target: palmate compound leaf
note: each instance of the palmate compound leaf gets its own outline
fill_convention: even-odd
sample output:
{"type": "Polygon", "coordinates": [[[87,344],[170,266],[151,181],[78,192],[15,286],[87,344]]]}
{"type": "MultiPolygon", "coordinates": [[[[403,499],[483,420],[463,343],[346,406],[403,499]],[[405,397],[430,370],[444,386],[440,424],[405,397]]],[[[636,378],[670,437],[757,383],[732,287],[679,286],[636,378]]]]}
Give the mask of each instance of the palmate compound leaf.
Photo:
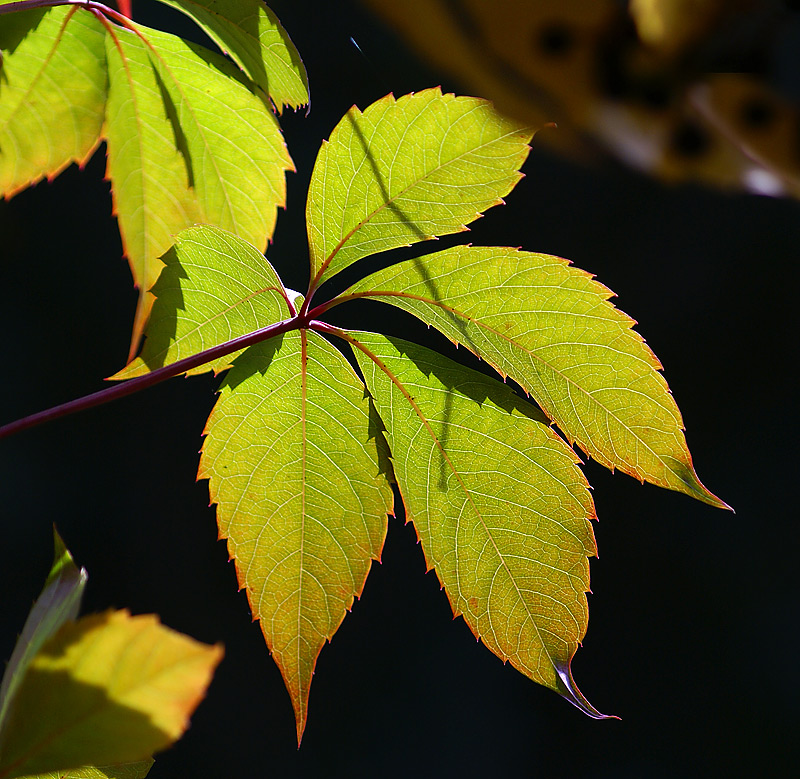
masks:
{"type": "Polygon", "coordinates": [[[404,262],[373,274],[352,287],[347,296],[376,298],[408,311],[476,354],[505,376],[510,376],[529,392],[565,435],[601,463],[657,485],[682,492],[717,507],[728,507],[699,482],[685,441],[680,413],[660,372],[660,363],[632,326],[635,322],[608,302],[612,293],[585,272],[556,257],[505,248],[460,246],[404,262]]]}
{"type": "MultiPolygon", "coordinates": [[[[107,79],[106,75],[103,26],[93,15],[77,8],[60,7],[47,10],[34,10],[3,15],[0,28],[0,194],[8,198],[44,177],[52,178],[73,162],[83,163],[90,157],[99,142],[105,107],[107,79]]],[[[11,0],[0,0],[1,5],[11,0]]]]}
{"type": "Polygon", "coordinates": [[[518,170],[526,159],[533,132],[497,114],[487,100],[443,94],[436,87],[396,99],[390,94],[362,111],[354,106],[337,125],[328,142],[324,142],[316,161],[309,188],[306,216],[313,287],[364,256],[462,230],[491,206],[498,205],[522,176],[518,170]]]}
{"type": "Polygon", "coordinates": [[[207,646],[162,626],[153,615],[132,616],[125,611],[111,611],[64,624],[33,658],[15,696],[0,738],[0,775],[12,778],[92,765],[97,766],[148,761],[152,753],[173,743],[188,727],[188,719],[204,695],[213,671],[223,655],[221,646],[207,646]]]}
{"type": "Polygon", "coordinates": [[[298,51],[275,15],[261,0],[158,0],[163,3],[180,11],[196,21],[202,28],[244,71],[271,99],[279,112],[287,105],[295,109],[309,103],[308,78],[298,51]]]}
{"type": "Polygon", "coordinates": [[[211,498],[217,507],[220,536],[227,538],[230,555],[235,560],[239,584],[246,589],[250,605],[290,693],[295,711],[299,743],[306,721],[309,690],[317,655],[340,625],[355,596],[360,595],[372,561],[380,556],[392,503],[384,441],[363,385],[340,352],[313,331],[293,330],[249,349],[239,357],[222,385],[221,396],[208,421],[198,478],[208,478],[211,498]]]}
{"type": "Polygon", "coordinates": [[[352,333],[355,354],[386,430],[397,481],[408,516],[417,530],[429,567],[435,569],[456,615],[462,615],[473,632],[495,653],[534,680],[558,692],[591,717],[604,718],[585,698],[571,679],[570,662],[585,633],[588,619],[586,595],[589,585],[589,557],[597,554],[590,520],[596,514],[575,454],[550,428],[545,417],[498,382],[463,367],[428,349],[378,334],[352,333]]]}
{"type": "MultiPolygon", "coordinates": [[[[142,354],[112,378],[118,379],[133,378],[286,318],[289,314],[286,291],[272,266],[256,248],[229,232],[211,226],[197,226],[183,231],[175,239],[175,243],[163,258],[165,267],[152,291],[156,298],[148,323],[142,354]]],[[[236,353],[191,370],[189,374],[223,370],[231,365],[236,353]]]]}
{"type": "Polygon", "coordinates": [[[108,49],[116,51],[111,68],[115,99],[106,130],[114,154],[109,156],[109,174],[124,243],[141,296],[132,339],[136,345],[152,304],[148,291],[162,267],[158,259],[172,242],[170,236],[196,219],[231,231],[263,251],[274,229],[277,208],[285,204],[285,171],[294,169],[274,114],[235,65],[219,55],[167,33],[136,25],[140,41],[121,31],[108,49]],[[162,156],[167,166],[165,180],[159,180],[162,156]],[[177,165],[176,152],[181,155],[184,171],[177,165]],[[146,49],[150,69],[143,60],[146,49]]]}

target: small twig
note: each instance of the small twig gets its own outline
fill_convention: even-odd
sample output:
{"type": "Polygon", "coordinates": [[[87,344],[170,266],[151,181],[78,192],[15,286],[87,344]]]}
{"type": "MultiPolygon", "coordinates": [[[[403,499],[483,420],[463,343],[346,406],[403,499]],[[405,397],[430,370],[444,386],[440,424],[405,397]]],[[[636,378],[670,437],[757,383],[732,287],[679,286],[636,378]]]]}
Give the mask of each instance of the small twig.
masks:
{"type": "Polygon", "coordinates": [[[0,427],[0,439],[52,420],[101,405],[137,392],[192,369],[291,330],[309,325],[309,320],[298,315],[203,351],[197,354],[116,385],[28,416],[0,427]]]}

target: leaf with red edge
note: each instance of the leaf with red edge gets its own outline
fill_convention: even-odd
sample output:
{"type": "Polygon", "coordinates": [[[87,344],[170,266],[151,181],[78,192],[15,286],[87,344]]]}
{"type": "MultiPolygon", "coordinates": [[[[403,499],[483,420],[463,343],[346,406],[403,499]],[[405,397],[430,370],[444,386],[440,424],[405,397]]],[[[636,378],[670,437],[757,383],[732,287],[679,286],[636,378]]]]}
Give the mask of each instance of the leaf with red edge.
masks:
{"type": "Polygon", "coordinates": [[[290,693],[295,712],[299,744],[306,723],[309,690],[317,657],[324,643],[332,637],[363,587],[372,561],[380,558],[392,499],[383,439],[363,386],[341,353],[315,332],[295,330],[251,348],[238,358],[222,385],[221,396],[208,421],[198,478],[209,478],[212,503],[216,503],[220,536],[227,538],[230,555],[235,560],[239,584],[246,589],[251,607],[290,693]]]}

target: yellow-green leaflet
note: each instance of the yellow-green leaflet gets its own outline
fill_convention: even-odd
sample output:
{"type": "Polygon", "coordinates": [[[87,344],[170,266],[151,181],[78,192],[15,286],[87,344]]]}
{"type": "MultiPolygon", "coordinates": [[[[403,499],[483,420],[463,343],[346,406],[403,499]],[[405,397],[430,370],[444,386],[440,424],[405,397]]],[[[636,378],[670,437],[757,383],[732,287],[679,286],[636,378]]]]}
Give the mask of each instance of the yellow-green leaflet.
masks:
{"type": "Polygon", "coordinates": [[[239,582],[247,590],[249,601],[293,700],[299,741],[307,719],[309,689],[317,657],[324,643],[332,637],[363,586],[372,561],[380,556],[392,499],[385,446],[363,385],[339,351],[315,332],[293,330],[245,351],[228,374],[207,425],[198,478],[209,478],[211,499],[216,503],[220,535],[227,538],[230,555],[235,560],[239,582]]]}
{"type": "Polygon", "coordinates": [[[456,615],[462,615],[474,633],[494,652],[534,680],[558,692],[591,717],[604,717],[582,695],[572,680],[570,663],[587,627],[588,558],[596,553],[591,524],[595,509],[574,453],[522,399],[515,399],[508,388],[418,345],[376,334],[352,333],[356,356],[384,425],[407,515],[417,529],[429,567],[435,569],[456,615]]]}
{"type": "Polygon", "coordinates": [[[394,265],[357,283],[348,292],[354,296],[376,298],[408,311],[488,362],[503,376],[510,376],[529,392],[569,439],[604,465],[721,507],[726,506],[698,481],[685,441],[681,415],[660,371],[661,365],[639,334],[632,330],[633,320],[607,301],[613,294],[589,275],[560,258],[507,248],[459,246],[394,265]]]}
{"type": "Polygon", "coordinates": [[[58,7],[46,11],[36,10],[4,15],[0,27],[0,78],[0,194],[7,198],[44,177],[52,178],[73,162],[82,163],[88,159],[99,142],[104,115],[107,84],[103,26],[92,14],[76,8],[58,7]]]}
{"type": "Polygon", "coordinates": [[[313,285],[339,272],[363,256],[462,230],[489,208],[498,204],[522,177],[518,170],[526,158],[533,132],[495,113],[489,101],[443,93],[437,87],[396,99],[390,94],[362,111],[354,106],[341,120],[319,153],[310,182],[306,216],[313,285]]]}

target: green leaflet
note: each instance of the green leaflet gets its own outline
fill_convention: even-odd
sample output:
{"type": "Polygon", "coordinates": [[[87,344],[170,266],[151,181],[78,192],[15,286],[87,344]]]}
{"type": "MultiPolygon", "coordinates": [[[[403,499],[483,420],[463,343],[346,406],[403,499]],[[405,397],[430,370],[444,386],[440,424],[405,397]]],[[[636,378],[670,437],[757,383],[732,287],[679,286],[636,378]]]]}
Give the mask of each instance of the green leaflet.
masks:
{"type": "Polygon", "coordinates": [[[94,767],[86,767],[42,773],[34,775],[27,775],[19,779],[144,779],[155,762],[151,759],[119,765],[94,767]]]}
{"type": "MultiPolygon", "coordinates": [[[[133,378],[289,317],[286,291],[271,265],[257,249],[230,233],[214,227],[198,226],[183,231],[175,239],[175,244],[163,258],[166,266],[152,292],[157,297],[147,327],[143,354],[112,378],[118,379],[133,378]]],[[[231,365],[234,354],[191,370],[189,374],[223,370],[231,365]]]]}
{"type": "Polygon", "coordinates": [[[347,295],[379,299],[411,312],[521,384],[573,442],[604,465],[720,507],[727,507],[698,481],[685,441],[680,413],[660,372],[661,364],[639,335],[630,328],[635,322],[607,301],[613,294],[584,271],[571,267],[565,259],[505,248],[460,246],[398,264],[374,274],[353,286],[347,295]]]}
{"type": "Polygon", "coordinates": [[[246,588],[254,617],[260,619],[262,631],[289,690],[295,710],[299,742],[306,721],[309,689],[316,659],[325,641],[331,638],[363,587],[372,559],[379,559],[392,499],[381,435],[362,384],[341,354],[316,333],[296,329],[248,350],[238,359],[223,383],[221,396],[208,421],[198,478],[209,478],[211,499],[218,505],[218,525],[236,565],[239,583],[246,588]]]}
{"type": "Polygon", "coordinates": [[[85,569],[78,569],[58,533],[54,529],[54,541],[55,553],[53,565],[40,595],[30,612],[4,672],[0,689],[0,734],[5,724],[13,699],[30,663],[45,642],[53,636],[65,622],[73,620],[77,617],[87,577],[85,569]]]}
{"type": "Polygon", "coordinates": [[[269,95],[280,112],[285,104],[295,109],[308,103],[308,78],[300,56],[288,35],[273,12],[259,0],[158,0],[182,12],[194,20],[244,71],[250,79],[269,95]]]}
{"type": "Polygon", "coordinates": [[[173,743],[186,730],[189,716],[201,699],[223,652],[220,646],[207,646],[162,626],[153,615],[132,616],[124,611],[111,611],[64,624],[33,658],[18,689],[0,738],[0,774],[15,777],[94,765],[110,765],[148,761],[152,753],[173,743]]]}
{"type": "Polygon", "coordinates": [[[328,143],[324,142],[315,164],[309,189],[306,215],[312,278],[312,288],[364,256],[430,238],[460,231],[489,207],[499,204],[521,177],[518,169],[527,157],[532,132],[498,115],[487,101],[441,93],[438,87],[396,99],[390,94],[362,111],[354,106],[335,128],[328,143]]]}
{"type": "Polygon", "coordinates": [[[106,97],[106,76],[103,26],[92,14],[75,8],[59,7],[45,12],[37,11],[19,12],[3,17],[0,27],[0,49],[2,53],[0,72],[0,192],[7,198],[44,177],[53,178],[72,162],[83,163],[89,158],[99,142],[106,97]]]}
{"type": "Polygon", "coordinates": [[[588,557],[597,554],[591,525],[594,509],[585,478],[576,465],[577,457],[545,423],[519,410],[525,406],[506,387],[422,347],[373,333],[354,333],[355,354],[384,424],[408,518],[414,522],[430,568],[434,568],[446,591],[455,615],[463,615],[470,628],[491,650],[537,682],[559,692],[589,716],[603,717],[580,693],[571,678],[570,663],[589,621],[585,594],[589,586],[588,557]]]}
{"type": "Polygon", "coordinates": [[[150,56],[181,129],[181,148],[189,168],[190,182],[196,191],[204,220],[231,231],[263,251],[274,228],[277,207],[285,205],[285,172],[293,167],[274,115],[253,92],[236,67],[221,56],[169,34],[136,25],[149,42],[150,56]]]}
{"type": "MultiPolygon", "coordinates": [[[[177,37],[136,24],[136,29],[145,39],[167,115],[172,123],[178,148],[183,156],[188,173],[188,181],[196,196],[196,210],[201,220],[231,231],[263,251],[274,229],[277,207],[285,205],[285,170],[294,170],[275,117],[232,63],[200,46],[188,43],[177,37]]],[[[137,327],[132,338],[136,344],[149,306],[145,301],[137,314],[137,327]]],[[[127,186],[124,178],[117,180],[115,171],[111,168],[112,188],[127,186]]],[[[159,220],[159,213],[151,208],[144,211],[144,219],[159,220]]],[[[135,257],[131,264],[135,269],[141,260],[135,257]]],[[[146,150],[151,157],[158,150],[146,150]]]]}
{"type": "Polygon", "coordinates": [[[149,292],[164,266],[160,258],[172,244],[176,233],[199,220],[200,210],[189,184],[186,163],[178,148],[176,134],[150,56],[150,49],[134,32],[116,27],[106,38],[109,86],[105,133],[108,151],[108,176],[112,182],[112,194],[120,231],[135,282],[139,288],[139,298],[133,330],[136,343],[150,311],[153,299],[149,292]]]}

